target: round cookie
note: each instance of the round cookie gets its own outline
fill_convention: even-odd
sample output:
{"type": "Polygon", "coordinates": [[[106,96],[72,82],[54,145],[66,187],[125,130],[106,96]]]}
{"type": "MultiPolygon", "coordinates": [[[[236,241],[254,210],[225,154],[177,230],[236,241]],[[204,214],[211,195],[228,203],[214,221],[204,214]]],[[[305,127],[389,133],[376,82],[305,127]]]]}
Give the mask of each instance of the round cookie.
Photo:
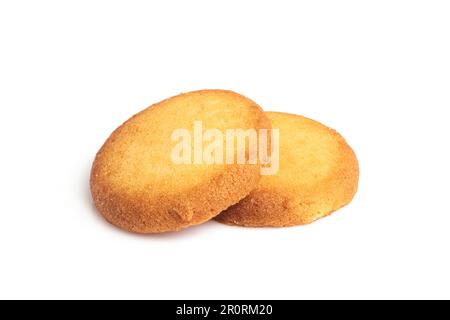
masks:
{"type": "Polygon", "coordinates": [[[93,165],[90,182],[92,195],[95,206],[109,222],[125,230],[138,233],[158,233],[178,230],[210,220],[222,211],[245,197],[257,186],[260,179],[260,164],[236,164],[195,162],[195,138],[195,123],[200,123],[202,130],[217,129],[221,131],[237,128],[270,128],[270,121],[262,110],[255,102],[234,92],[222,90],[202,90],[179,95],[160,102],[135,115],[112,133],[98,153],[93,165]],[[192,133],[191,157],[182,159],[192,159],[189,163],[174,162],[173,155],[178,136],[173,135],[178,130],[192,133]]]}
{"type": "Polygon", "coordinates": [[[343,138],[335,131],[313,120],[300,116],[281,113],[270,112],[266,113],[271,120],[273,129],[279,129],[280,133],[279,153],[280,165],[278,173],[270,176],[263,176],[257,189],[251,192],[250,195],[218,216],[216,220],[225,224],[253,227],[281,227],[308,224],[328,215],[349,203],[357,191],[359,175],[358,161],[353,151],[343,138]]]}

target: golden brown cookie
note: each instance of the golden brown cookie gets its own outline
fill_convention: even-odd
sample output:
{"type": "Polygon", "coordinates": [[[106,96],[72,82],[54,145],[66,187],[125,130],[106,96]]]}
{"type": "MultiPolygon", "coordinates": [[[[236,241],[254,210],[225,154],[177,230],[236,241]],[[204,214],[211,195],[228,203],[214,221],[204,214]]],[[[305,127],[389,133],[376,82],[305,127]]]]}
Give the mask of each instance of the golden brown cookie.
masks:
{"type": "MultiPolygon", "coordinates": [[[[194,134],[195,123],[201,123],[202,130],[215,129],[223,132],[227,129],[244,128],[270,128],[270,122],[264,112],[255,102],[234,92],[221,90],[202,90],[179,95],[160,102],[135,115],[112,133],[98,153],[94,162],[91,175],[91,190],[95,206],[109,222],[125,230],[140,233],[158,233],[178,230],[207,221],[246,196],[257,186],[260,179],[260,164],[237,164],[196,162],[194,154],[187,157],[191,162],[175,163],[173,159],[174,148],[179,137],[173,133],[180,129],[194,134]]],[[[196,140],[192,137],[192,151],[196,140]]],[[[188,153],[180,152],[183,157],[188,153]]]]}
{"type": "Polygon", "coordinates": [[[308,224],[333,212],[349,203],[354,196],[357,190],[359,175],[358,161],[353,151],[343,138],[335,131],[317,122],[301,116],[280,113],[268,112],[267,114],[271,120],[273,129],[280,129],[280,168],[276,175],[264,176],[261,180],[258,188],[250,193],[250,195],[218,216],[216,220],[225,224],[253,227],[281,227],[308,224]]]}

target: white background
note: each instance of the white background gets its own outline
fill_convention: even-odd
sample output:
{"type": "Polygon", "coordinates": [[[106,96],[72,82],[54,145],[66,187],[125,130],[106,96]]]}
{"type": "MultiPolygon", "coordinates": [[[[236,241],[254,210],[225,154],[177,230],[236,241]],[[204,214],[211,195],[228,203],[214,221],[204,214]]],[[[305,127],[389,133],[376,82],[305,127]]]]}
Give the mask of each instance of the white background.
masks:
{"type": "Polygon", "coordinates": [[[2,1],[0,5],[0,196],[0,298],[174,298],[185,299],[246,298],[450,298],[449,122],[450,94],[450,3],[446,1],[224,1],[2,1]],[[312,225],[285,229],[248,229],[229,227],[213,222],[175,234],[142,236],[125,233],[109,225],[92,209],[88,184],[89,170],[96,152],[110,133],[128,117],[151,104],[178,93],[205,88],[230,89],[251,97],[267,110],[297,113],[316,119],[340,131],[357,152],[361,168],[360,189],[353,203],[343,210],[312,225]]]}

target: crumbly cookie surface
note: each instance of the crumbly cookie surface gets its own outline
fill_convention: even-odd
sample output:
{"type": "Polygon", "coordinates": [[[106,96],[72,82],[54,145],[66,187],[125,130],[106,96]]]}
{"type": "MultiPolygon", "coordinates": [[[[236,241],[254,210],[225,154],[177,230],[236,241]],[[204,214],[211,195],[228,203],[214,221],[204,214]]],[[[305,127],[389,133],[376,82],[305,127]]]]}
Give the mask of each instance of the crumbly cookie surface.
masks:
{"type": "Polygon", "coordinates": [[[359,177],[359,168],[357,159],[353,151],[340,134],[320,123],[301,116],[272,112],[268,112],[267,116],[271,119],[273,129],[280,129],[280,168],[278,174],[271,176],[264,176],[256,190],[252,191],[248,197],[226,210],[215,219],[220,222],[228,224],[252,227],[281,227],[307,224],[328,215],[349,203],[353,198],[357,190],[359,177]]]}
{"type": "Polygon", "coordinates": [[[202,121],[204,129],[215,128],[224,131],[229,128],[270,128],[270,122],[260,107],[251,100],[231,91],[219,90],[203,90],[182,94],[157,103],[134,116],[113,132],[99,151],[93,164],[90,183],[93,200],[96,207],[109,222],[123,229],[138,233],[156,233],[180,230],[187,227],[205,222],[248,195],[257,185],[260,178],[260,166],[252,164],[196,164],[174,164],[171,155],[174,143],[170,140],[174,130],[182,128],[191,128],[195,121],[202,121]]]}

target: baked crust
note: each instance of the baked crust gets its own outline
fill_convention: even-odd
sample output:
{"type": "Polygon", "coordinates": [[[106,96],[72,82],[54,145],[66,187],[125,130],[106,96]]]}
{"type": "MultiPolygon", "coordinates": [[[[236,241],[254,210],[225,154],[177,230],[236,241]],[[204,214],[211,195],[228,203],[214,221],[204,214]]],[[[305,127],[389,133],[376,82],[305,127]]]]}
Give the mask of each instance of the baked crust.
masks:
{"type": "Polygon", "coordinates": [[[216,128],[222,130],[229,128],[270,128],[270,122],[264,112],[255,102],[234,92],[222,90],[202,90],[182,94],[168,99],[154,105],[134,116],[113,132],[99,151],[93,164],[90,183],[93,200],[96,207],[109,222],[125,230],[138,233],[157,233],[175,231],[210,220],[222,211],[241,200],[257,186],[260,179],[260,164],[213,165],[174,164],[170,158],[172,146],[171,134],[175,129],[191,127],[194,121],[202,121],[205,128],[216,128]]]}
{"type": "Polygon", "coordinates": [[[268,112],[267,116],[271,119],[273,129],[280,129],[280,169],[277,175],[263,177],[257,189],[251,192],[250,195],[218,216],[216,220],[225,224],[252,227],[281,227],[308,224],[328,215],[349,203],[353,198],[357,190],[359,177],[359,168],[357,159],[354,152],[341,135],[320,123],[301,116],[282,113],[268,112]]]}

